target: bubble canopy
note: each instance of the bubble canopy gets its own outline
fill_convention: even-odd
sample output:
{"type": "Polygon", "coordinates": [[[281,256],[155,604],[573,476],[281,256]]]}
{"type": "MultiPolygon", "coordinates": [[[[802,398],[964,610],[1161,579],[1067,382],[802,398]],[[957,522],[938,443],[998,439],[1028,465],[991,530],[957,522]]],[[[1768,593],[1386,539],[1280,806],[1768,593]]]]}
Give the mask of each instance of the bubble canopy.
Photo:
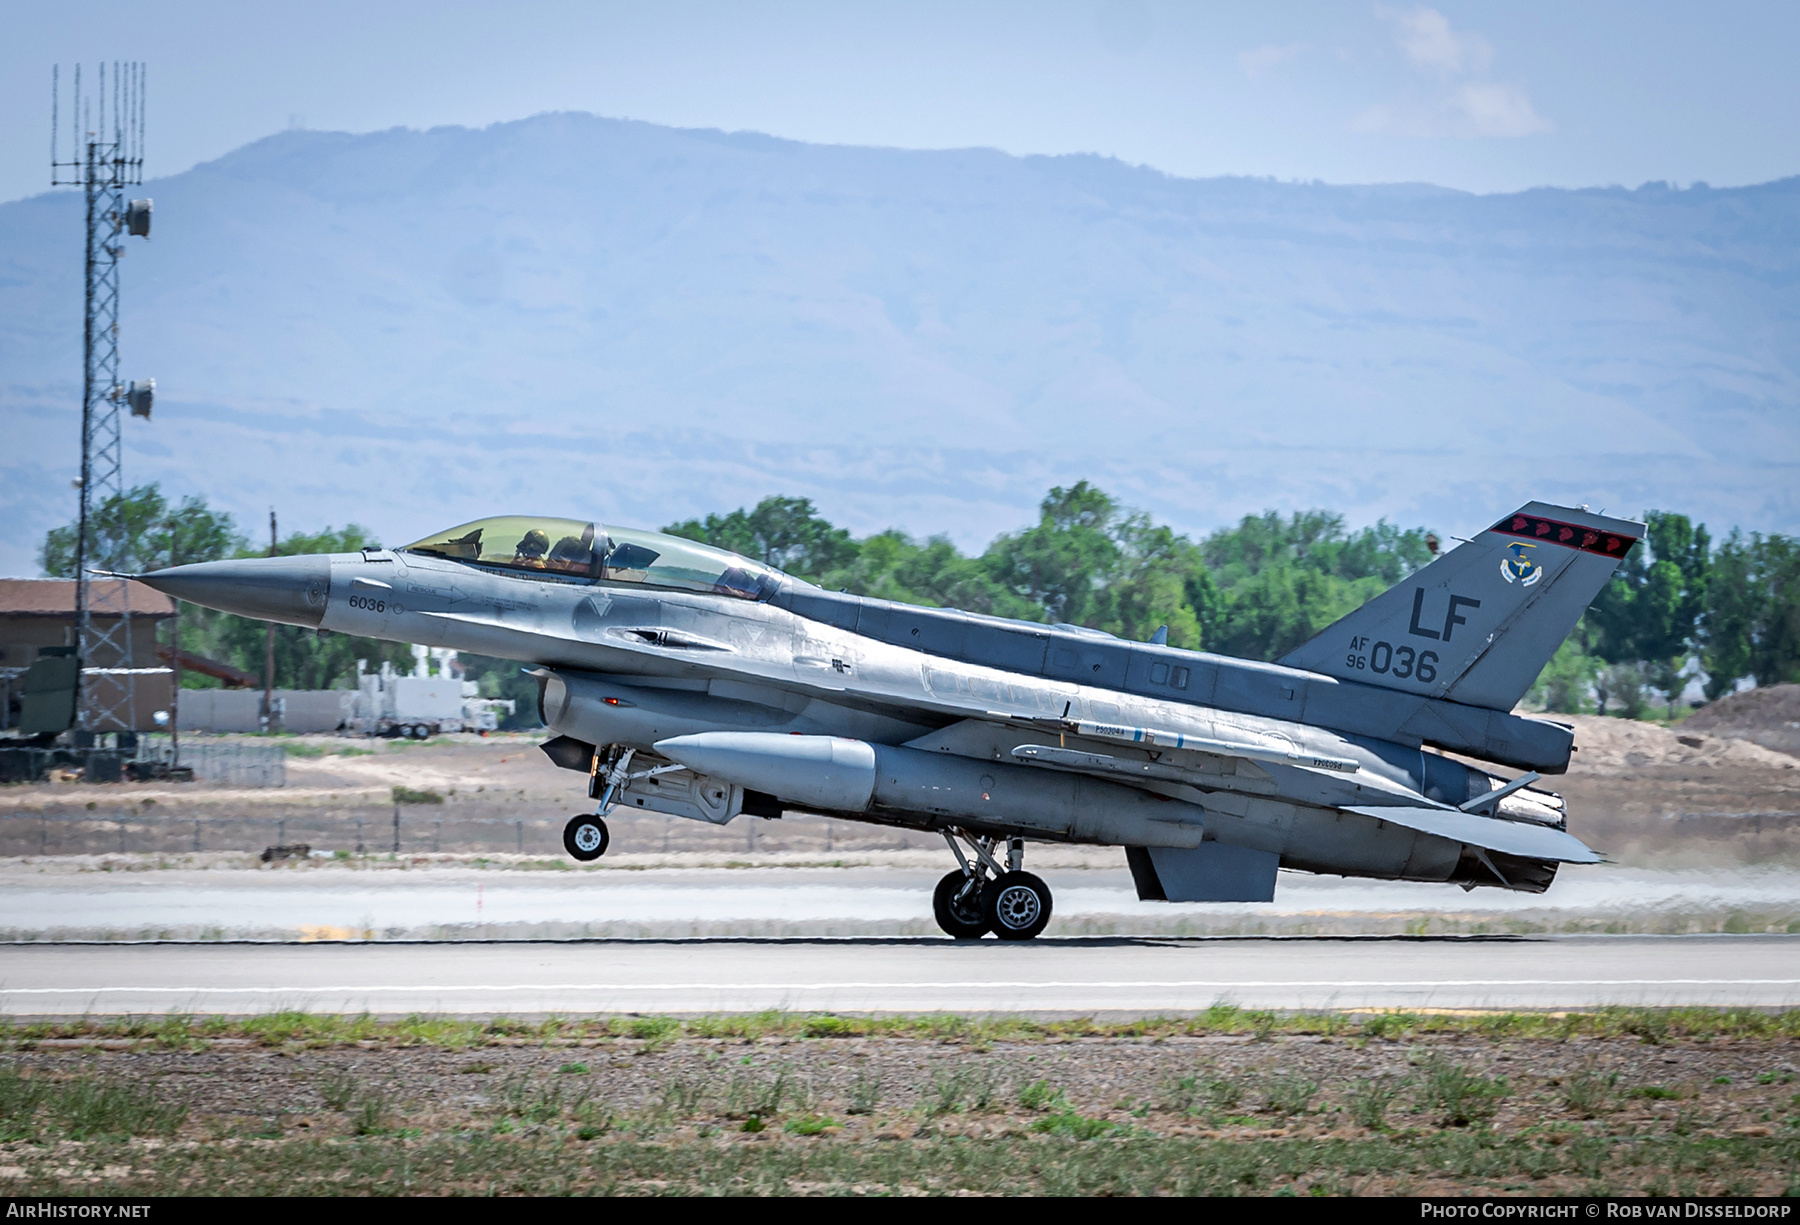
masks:
{"type": "Polygon", "coordinates": [[[519,573],[582,582],[621,582],[760,600],[773,590],[777,572],[736,554],[678,537],[569,519],[526,516],[498,516],[463,524],[405,546],[400,550],[519,573]]]}

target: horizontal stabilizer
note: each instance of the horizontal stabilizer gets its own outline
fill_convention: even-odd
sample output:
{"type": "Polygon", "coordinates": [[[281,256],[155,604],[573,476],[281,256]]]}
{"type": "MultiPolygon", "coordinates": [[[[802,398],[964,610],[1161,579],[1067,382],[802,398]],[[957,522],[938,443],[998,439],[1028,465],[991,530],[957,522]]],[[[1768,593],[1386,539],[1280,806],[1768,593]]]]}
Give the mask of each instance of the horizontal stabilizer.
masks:
{"type": "Polygon", "coordinates": [[[1476,815],[1455,809],[1402,806],[1345,806],[1345,810],[1475,847],[1525,859],[1575,863],[1601,863],[1601,856],[1566,832],[1545,826],[1476,815]]]}

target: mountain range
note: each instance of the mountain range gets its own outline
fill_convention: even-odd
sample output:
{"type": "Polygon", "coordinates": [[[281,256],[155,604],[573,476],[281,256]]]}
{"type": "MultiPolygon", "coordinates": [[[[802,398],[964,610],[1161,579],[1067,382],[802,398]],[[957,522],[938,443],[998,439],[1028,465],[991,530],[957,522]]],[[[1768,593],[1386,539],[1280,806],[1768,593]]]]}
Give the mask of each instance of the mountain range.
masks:
{"type": "MultiPolygon", "coordinates": [[[[122,375],[158,378],[154,420],[126,423],[125,478],[228,507],[253,526],[274,506],[294,529],[360,521],[389,544],[499,511],[564,514],[648,527],[781,494],[810,496],[829,519],[853,529],[947,533],[968,549],[1029,521],[1045,488],[1084,478],[1192,534],[1267,508],[1331,507],[1358,524],[1381,517],[1467,536],[1532,497],[1631,514],[1657,507],[1763,532],[1800,528],[1800,177],[1738,189],[1639,187],[1476,195],[1421,185],[1341,186],[1235,178],[1188,180],[1104,158],[829,146],[572,114],[550,114],[482,129],[280,133],[141,189],[157,205],[151,239],[130,241],[122,270],[122,375]]],[[[81,367],[82,200],[62,190],[0,206],[0,515],[0,573],[31,574],[44,530],[73,517],[81,367]]]]}

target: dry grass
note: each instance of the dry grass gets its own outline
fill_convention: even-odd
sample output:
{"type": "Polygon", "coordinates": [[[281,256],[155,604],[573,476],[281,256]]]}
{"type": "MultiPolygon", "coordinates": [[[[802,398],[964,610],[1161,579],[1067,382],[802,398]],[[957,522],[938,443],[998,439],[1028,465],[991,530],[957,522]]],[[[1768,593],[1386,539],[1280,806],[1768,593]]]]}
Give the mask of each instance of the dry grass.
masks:
{"type": "Polygon", "coordinates": [[[772,1013],[713,1018],[621,1017],[533,1022],[344,1018],[290,1014],[234,1020],[103,1020],[7,1028],[0,1057],[0,1194],[778,1193],[1313,1194],[1588,1193],[1770,1194],[1800,1184],[1800,1088],[1793,1063],[1800,1012],[1618,1010],[1573,1014],[1268,1014],[1219,1007],[1197,1016],[1118,1024],[940,1017],[870,1018],[772,1013]]]}
{"type": "Polygon", "coordinates": [[[1467,1036],[1489,1039],[1584,1039],[1630,1037],[1649,1042],[1742,1038],[1800,1041],[1800,1010],[1616,1007],[1566,1012],[1448,1010],[1415,1012],[1383,1010],[1273,1012],[1220,1004],[1196,1014],[1112,1022],[1084,1018],[1043,1020],[1014,1016],[916,1015],[853,1015],[768,1012],[696,1016],[553,1017],[545,1020],[464,1019],[419,1015],[398,1019],[287,1011],[244,1017],[120,1016],[38,1021],[0,1020],[0,1049],[30,1050],[43,1043],[122,1042],[191,1050],[219,1039],[290,1048],[431,1046],[459,1050],[524,1042],[635,1041],[655,1050],[677,1039],[763,1040],[768,1039],[887,1037],[961,1041],[969,1043],[1059,1041],[1081,1038],[1158,1038],[1236,1035],[1390,1039],[1467,1036]]]}

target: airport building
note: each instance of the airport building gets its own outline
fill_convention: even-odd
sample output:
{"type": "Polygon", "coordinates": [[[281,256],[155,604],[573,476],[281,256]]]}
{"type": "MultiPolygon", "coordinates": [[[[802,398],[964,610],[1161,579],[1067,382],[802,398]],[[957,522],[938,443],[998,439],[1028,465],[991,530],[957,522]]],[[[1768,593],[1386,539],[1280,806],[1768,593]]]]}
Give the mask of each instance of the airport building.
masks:
{"type": "MultiPolygon", "coordinates": [[[[0,729],[19,728],[24,699],[25,672],[40,659],[73,658],[77,640],[76,581],[68,579],[0,578],[0,729]]],[[[131,662],[135,669],[160,669],[138,672],[133,679],[133,699],[127,727],[115,720],[101,731],[150,731],[158,728],[154,715],[169,708],[172,675],[158,655],[157,632],[161,623],[175,615],[175,603],[166,595],[136,581],[94,579],[90,584],[93,618],[106,630],[126,618],[131,662]]],[[[89,667],[119,667],[123,653],[115,648],[84,662],[89,667]]],[[[72,662],[68,680],[73,680],[72,662]]]]}

